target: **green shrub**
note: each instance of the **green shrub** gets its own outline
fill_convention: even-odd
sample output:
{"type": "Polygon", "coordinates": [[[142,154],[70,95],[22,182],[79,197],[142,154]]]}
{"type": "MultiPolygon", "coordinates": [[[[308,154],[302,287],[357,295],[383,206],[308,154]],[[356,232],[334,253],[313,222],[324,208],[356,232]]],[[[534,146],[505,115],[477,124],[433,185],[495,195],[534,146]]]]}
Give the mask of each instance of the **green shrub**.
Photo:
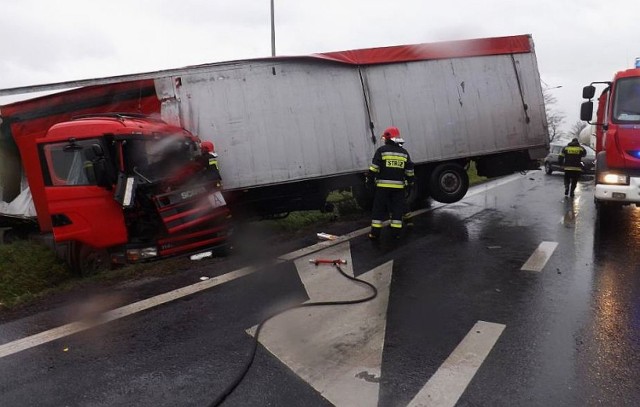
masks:
{"type": "Polygon", "coordinates": [[[471,161],[471,162],[467,171],[467,173],[469,177],[469,182],[470,186],[478,184],[487,181],[487,178],[483,176],[478,176],[477,173],[476,166],[474,161],[471,161]]]}
{"type": "Polygon", "coordinates": [[[72,274],[65,265],[55,254],[51,249],[41,244],[25,241],[19,241],[14,243],[0,246],[0,308],[9,307],[37,296],[43,292],[73,278],[72,274]]]}

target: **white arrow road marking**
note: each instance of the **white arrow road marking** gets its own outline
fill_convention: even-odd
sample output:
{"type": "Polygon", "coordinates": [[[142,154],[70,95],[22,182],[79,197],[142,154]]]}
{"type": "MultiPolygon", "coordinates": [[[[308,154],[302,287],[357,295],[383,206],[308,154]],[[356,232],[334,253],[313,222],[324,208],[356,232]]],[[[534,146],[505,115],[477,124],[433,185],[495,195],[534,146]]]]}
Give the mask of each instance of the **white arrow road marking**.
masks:
{"type": "Polygon", "coordinates": [[[526,271],[533,271],[540,272],[544,267],[558,245],[558,242],[542,242],[521,268],[521,270],[526,271]]]}
{"type": "MultiPolygon", "coordinates": [[[[329,401],[338,406],[375,406],[378,402],[379,385],[389,292],[393,263],[390,261],[358,277],[373,284],[378,290],[378,296],[370,301],[358,304],[300,308],[289,311],[271,320],[264,325],[259,338],[260,343],[329,401]]],[[[314,265],[309,263],[307,258],[302,258],[294,262],[309,295],[309,302],[351,300],[368,296],[371,292],[368,287],[346,279],[331,265],[314,265]]],[[[353,275],[352,261],[348,242],[314,253],[314,258],[345,259],[348,263],[340,266],[348,275],[353,275]]],[[[254,327],[250,332],[256,332],[254,327]]]]}
{"type": "Polygon", "coordinates": [[[493,347],[504,330],[505,325],[481,321],[478,321],[452,353],[409,404],[408,407],[453,407],[456,403],[493,347]]]}

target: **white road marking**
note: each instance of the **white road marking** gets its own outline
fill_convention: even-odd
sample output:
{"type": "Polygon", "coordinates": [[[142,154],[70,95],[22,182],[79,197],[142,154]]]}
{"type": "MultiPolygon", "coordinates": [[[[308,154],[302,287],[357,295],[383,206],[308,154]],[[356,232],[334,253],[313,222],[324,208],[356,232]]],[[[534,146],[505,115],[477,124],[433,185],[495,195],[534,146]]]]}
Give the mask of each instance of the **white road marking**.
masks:
{"type": "Polygon", "coordinates": [[[258,270],[253,267],[246,267],[192,285],[183,287],[163,294],[140,301],[109,311],[99,315],[93,319],[85,321],[77,321],[27,337],[4,344],[0,346],[0,358],[71,335],[157,306],[225,283],[250,274],[258,270]]]}
{"type": "Polygon", "coordinates": [[[478,321],[461,342],[408,405],[408,407],[453,407],[456,403],[503,332],[505,325],[490,322],[478,321]]]}
{"type": "MultiPolygon", "coordinates": [[[[204,281],[125,306],[100,315],[92,321],[77,321],[24,338],[0,345],[0,358],[14,354],[30,348],[62,338],[91,328],[159,305],[216,286],[251,273],[256,269],[247,267],[204,281]]],[[[333,241],[325,241],[279,257],[279,261],[294,260],[323,249],[343,243],[351,239],[368,233],[369,226],[342,236],[333,241]]],[[[471,197],[521,178],[515,174],[496,181],[491,181],[474,188],[464,198],[471,197]]],[[[413,217],[424,213],[445,206],[438,203],[431,207],[412,212],[413,217]]]]}
{"type": "MultiPolygon", "coordinates": [[[[261,344],[335,406],[376,406],[378,402],[382,357],[386,325],[386,319],[393,262],[390,261],[358,277],[373,284],[378,288],[378,296],[368,302],[344,306],[329,306],[294,309],[274,318],[264,325],[259,338],[261,344]]],[[[367,297],[371,292],[368,287],[347,280],[331,265],[315,265],[308,263],[307,259],[298,259],[295,263],[310,298],[309,302],[350,300],[367,297]]],[[[341,267],[348,275],[353,275],[349,242],[318,253],[313,257],[331,259],[346,258],[347,264],[341,267]]],[[[255,332],[255,327],[248,331],[255,332]]]]}
{"type": "Polygon", "coordinates": [[[542,242],[525,263],[521,268],[521,270],[526,271],[533,271],[540,272],[544,267],[558,245],[558,242],[542,242]]]}

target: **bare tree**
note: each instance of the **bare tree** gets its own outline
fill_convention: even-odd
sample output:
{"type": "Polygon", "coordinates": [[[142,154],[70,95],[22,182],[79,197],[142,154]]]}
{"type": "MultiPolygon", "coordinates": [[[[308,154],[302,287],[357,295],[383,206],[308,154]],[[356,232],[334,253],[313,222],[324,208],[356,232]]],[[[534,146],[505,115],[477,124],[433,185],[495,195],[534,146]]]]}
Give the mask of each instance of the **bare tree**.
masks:
{"type": "Polygon", "coordinates": [[[566,117],[564,113],[552,107],[557,101],[557,100],[548,90],[543,88],[543,94],[545,105],[545,110],[547,118],[549,137],[549,142],[562,138],[565,134],[560,129],[560,127],[564,121],[565,117],[566,117]]]}
{"type": "Polygon", "coordinates": [[[579,138],[579,136],[581,132],[588,124],[581,120],[577,120],[571,127],[569,134],[572,137],[579,138]]]}

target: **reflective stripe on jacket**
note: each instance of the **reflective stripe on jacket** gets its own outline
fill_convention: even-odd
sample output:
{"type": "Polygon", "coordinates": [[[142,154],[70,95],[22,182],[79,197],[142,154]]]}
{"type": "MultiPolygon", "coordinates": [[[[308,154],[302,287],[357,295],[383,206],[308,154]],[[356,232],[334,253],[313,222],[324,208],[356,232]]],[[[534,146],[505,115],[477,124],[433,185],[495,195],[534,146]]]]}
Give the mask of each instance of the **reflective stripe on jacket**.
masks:
{"type": "Polygon", "coordinates": [[[586,156],[586,150],[578,143],[570,143],[564,147],[559,155],[560,163],[563,164],[564,171],[582,171],[582,163],[581,161],[582,157],[586,156]]]}
{"type": "Polygon", "coordinates": [[[404,189],[405,185],[405,181],[412,185],[414,176],[414,166],[407,151],[401,146],[394,144],[385,144],[377,149],[375,153],[371,164],[369,170],[376,178],[376,187],[404,189]]]}

